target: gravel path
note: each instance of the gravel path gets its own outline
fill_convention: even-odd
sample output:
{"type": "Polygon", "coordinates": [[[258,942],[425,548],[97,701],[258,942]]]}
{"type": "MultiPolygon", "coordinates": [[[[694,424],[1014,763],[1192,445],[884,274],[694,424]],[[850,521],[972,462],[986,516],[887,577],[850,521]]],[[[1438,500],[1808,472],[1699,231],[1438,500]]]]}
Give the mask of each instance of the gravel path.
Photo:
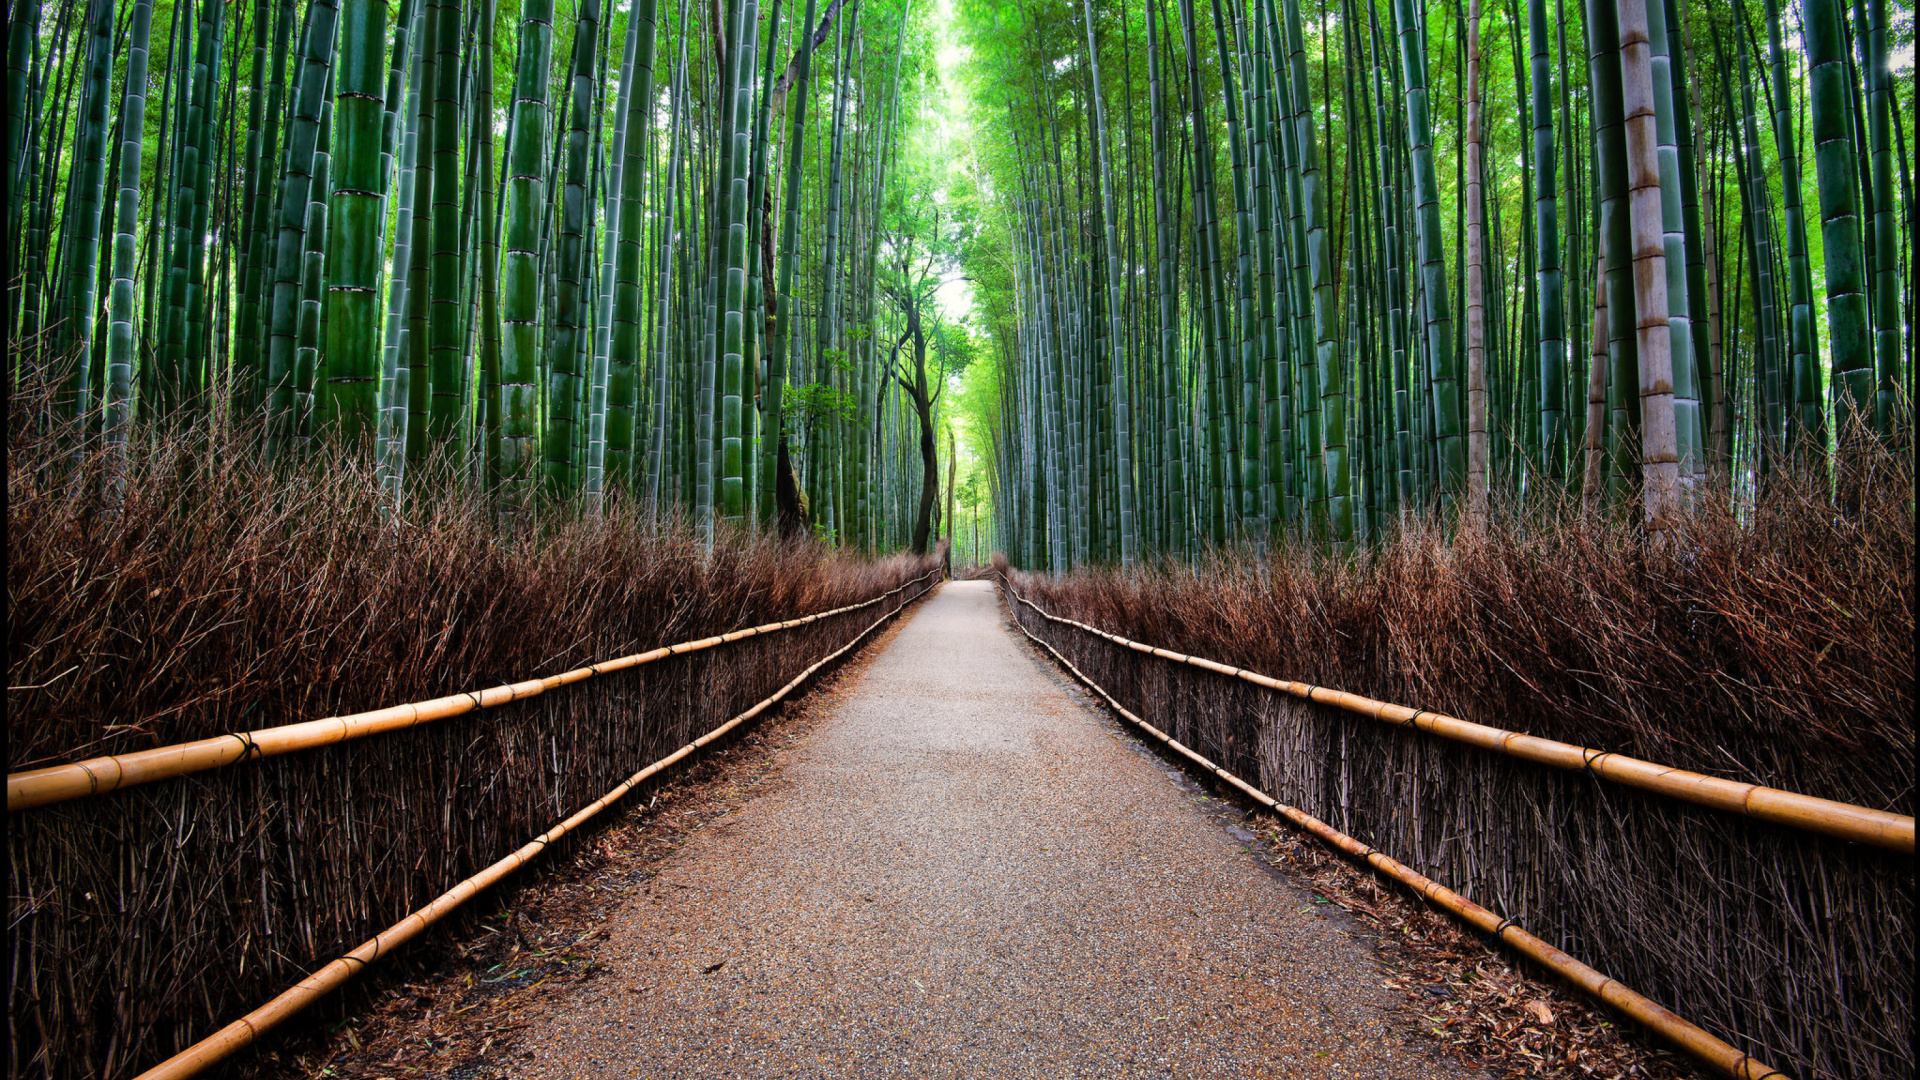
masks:
{"type": "Polygon", "coordinates": [[[644,893],[608,918],[598,958],[612,973],[554,1000],[523,1034],[515,1073],[537,1077],[668,1076],[1102,1076],[1422,1076],[1460,1072],[1409,1035],[1419,1020],[1385,989],[1372,952],[1323,915],[1306,894],[1272,876],[1164,765],[1090,706],[1006,624],[988,582],[952,582],[918,609],[794,758],[783,785],[701,833],[665,864],[644,893]]]}

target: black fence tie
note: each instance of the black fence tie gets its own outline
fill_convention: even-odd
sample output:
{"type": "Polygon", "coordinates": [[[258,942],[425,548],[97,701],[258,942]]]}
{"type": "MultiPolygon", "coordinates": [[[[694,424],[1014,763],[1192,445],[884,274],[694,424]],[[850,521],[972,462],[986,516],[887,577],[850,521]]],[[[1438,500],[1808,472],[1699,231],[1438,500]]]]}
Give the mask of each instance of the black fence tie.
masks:
{"type": "Polygon", "coordinates": [[[1594,751],[1583,747],[1582,752],[1583,768],[1596,782],[1603,781],[1604,777],[1592,768],[1595,762],[1614,753],[1607,751],[1594,751]]]}
{"type": "Polygon", "coordinates": [[[1483,941],[1483,945],[1490,949],[1497,943],[1504,943],[1503,936],[1504,930],[1510,927],[1517,927],[1521,925],[1518,916],[1510,916],[1503,919],[1487,936],[1483,941]]]}

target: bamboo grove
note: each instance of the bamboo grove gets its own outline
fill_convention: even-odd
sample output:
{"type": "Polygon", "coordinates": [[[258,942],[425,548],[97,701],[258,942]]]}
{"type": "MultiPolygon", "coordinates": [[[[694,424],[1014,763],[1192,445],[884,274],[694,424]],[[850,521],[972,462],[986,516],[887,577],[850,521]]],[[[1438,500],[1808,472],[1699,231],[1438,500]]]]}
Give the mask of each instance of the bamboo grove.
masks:
{"type": "Polygon", "coordinates": [[[611,493],[689,514],[708,536],[719,521],[750,531],[807,528],[864,551],[927,543],[939,363],[942,337],[898,251],[939,224],[895,212],[909,200],[890,180],[905,136],[914,132],[929,61],[924,17],[896,0],[339,0],[14,0],[9,11],[5,271],[11,378],[36,374],[58,383],[58,409],[103,446],[124,448],[131,425],[235,419],[258,423],[264,454],[296,464],[323,438],[365,447],[397,500],[413,475],[447,475],[482,486],[510,522],[535,505],[581,498],[594,512],[611,493]]]}
{"type": "Polygon", "coordinates": [[[1855,465],[1878,444],[1910,453],[1915,242],[1907,118],[1913,114],[1912,13],[1884,0],[1704,3],[1699,0],[1143,0],[1128,4],[959,2],[980,118],[1007,133],[979,153],[1003,225],[972,263],[994,335],[999,392],[985,415],[998,540],[1017,564],[1058,573],[1073,565],[1190,557],[1208,545],[1298,539],[1338,552],[1389,535],[1407,515],[1432,514],[1469,529],[1502,506],[1612,514],[1657,535],[1703,499],[1750,506],[1792,469],[1824,483],[1844,510],[1855,465]]]}

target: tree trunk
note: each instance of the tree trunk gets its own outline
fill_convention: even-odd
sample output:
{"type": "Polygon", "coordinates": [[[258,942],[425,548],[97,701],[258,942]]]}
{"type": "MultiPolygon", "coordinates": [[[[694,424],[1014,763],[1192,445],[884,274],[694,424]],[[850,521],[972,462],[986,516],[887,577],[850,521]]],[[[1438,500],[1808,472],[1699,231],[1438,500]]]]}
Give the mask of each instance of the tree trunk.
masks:
{"type": "Polygon", "coordinates": [[[919,423],[922,470],[921,490],[912,537],[911,552],[916,555],[925,555],[929,549],[933,509],[939,487],[938,465],[932,418],[933,399],[926,379],[926,343],[917,310],[910,310],[908,317],[914,348],[915,384],[910,395],[919,423]]]}
{"type": "Polygon", "coordinates": [[[812,528],[809,502],[795,470],[786,434],[781,432],[778,443],[778,470],[776,479],[778,533],[783,540],[790,540],[807,535],[812,528]]]}

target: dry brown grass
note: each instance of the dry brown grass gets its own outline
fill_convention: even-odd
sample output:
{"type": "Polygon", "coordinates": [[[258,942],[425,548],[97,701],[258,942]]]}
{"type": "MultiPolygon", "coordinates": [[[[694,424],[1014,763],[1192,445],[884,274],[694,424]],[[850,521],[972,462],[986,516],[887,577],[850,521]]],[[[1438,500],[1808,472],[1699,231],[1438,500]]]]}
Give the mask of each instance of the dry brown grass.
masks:
{"type": "MultiPolygon", "coordinates": [[[[723,540],[708,556],[681,522],[652,520],[616,498],[599,521],[561,505],[503,537],[479,501],[450,483],[433,484],[396,519],[384,511],[369,466],[351,452],[270,468],[249,433],[220,425],[135,433],[122,505],[103,501],[109,459],[96,452],[74,453],[68,432],[44,430],[28,395],[15,395],[8,440],[8,770],[425,698],[550,673],[591,661],[866,600],[934,567],[934,560],[855,561],[815,547],[723,540]]],[[[889,604],[594,680],[518,704],[402,732],[17,815],[10,822],[9,1075],[124,1076],[194,1041],[516,846],[633,772],[757,701],[869,625],[889,604]]]]}
{"type": "MultiPolygon", "coordinates": [[[[1703,510],[1671,542],[1650,544],[1626,527],[1543,514],[1511,515],[1479,536],[1449,539],[1427,524],[1349,562],[1290,552],[1263,563],[1224,552],[1195,569],[1081,573],[1062,580],[1015,574],[1020,591],[1048,610],[1130,638],[1264,672],[1719,775],[1912,814],[1914,770],[1914,552],[1912,459],[1885,457],[1872,469],[1859,513],[1838,515],[1815,486],[1782,486],[1756,511],[1703,510]]],[[[1491,755],[1270,694],[1247,684],[1125,650],[1018,610],[1023,622],[1145,718],[1274,794],[1445,882],[1783,1069],[1803,1075],[1892,1075],[1912,1072],[1913,859],[1802,835],[1491,755]]]]}

